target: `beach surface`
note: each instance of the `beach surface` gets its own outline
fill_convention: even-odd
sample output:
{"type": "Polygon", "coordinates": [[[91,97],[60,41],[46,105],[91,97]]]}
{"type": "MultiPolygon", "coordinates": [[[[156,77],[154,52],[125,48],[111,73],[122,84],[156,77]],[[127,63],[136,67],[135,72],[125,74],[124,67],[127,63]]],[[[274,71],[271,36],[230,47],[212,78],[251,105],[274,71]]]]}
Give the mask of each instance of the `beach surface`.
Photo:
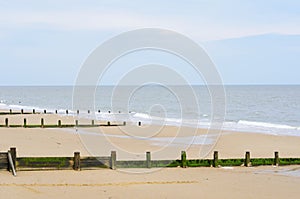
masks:
{"type": "MultiPolygon", "coordinates": [[[[1,198],[51,198],[56,197],[65,198],[69,197],[76,198],[88,197],[109,198],[187,198],[195,197],[204,198],[228,197],[233,198],[281,198],[285,197],[298,198],[300,192],[298,186],[300,182],[299,166],[277,167],[261,167],[191,168],[134,169],[122,169],[112,170],[106,169],[77,171],[19,171],[16,178],[6,171],[0,171],[0,186],[1,198]]],[[[6,151],[11,147],[16,147],[18,157],[51,156],[67,156],[72,157],[75,151],[79,151],[83,157],[96,155],[109,156],[111,151],[117,151],[117,160],[124,160],[129,159],[144,160],[146,151],[151,151],[153,159],[179,159],[181,151],[185,150],[189,159],[198,158],[212,158],[213,151],[219,151],[219,158],[243,158],[246,151],[250,151],[252,157],[274,158],[274,151],[279,151],[280,157],[300,157],[300,136],[282,136],[267,134],[240,132],[208,132],[204,129],[195,129],[187,127],[161,126],[139,126],[129,124],[121,127],[66,128],[0,128],[0,151],[6,151]]],[[[24,117],[28,120],[27,124],[39,124],[41,118],[45,119],[46,124],[57,124],[57,120],[61,120],[65,124],[73,124],[77,118],[52,114],[38,114],[36,115],[10,115],[0,116],[0,122],[8,117],[11,124],[22,124],[24,117]]],[[[89,124],[90,120],[80,119],[81,123],[89,124]]]]}

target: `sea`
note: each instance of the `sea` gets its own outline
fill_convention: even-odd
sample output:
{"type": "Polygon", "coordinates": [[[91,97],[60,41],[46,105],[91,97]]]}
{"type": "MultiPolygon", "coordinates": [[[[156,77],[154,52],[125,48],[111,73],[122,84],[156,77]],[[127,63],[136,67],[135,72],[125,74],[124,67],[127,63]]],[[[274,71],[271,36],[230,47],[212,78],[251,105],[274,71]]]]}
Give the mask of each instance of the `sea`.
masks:
{"type": "Polygon", "coordinates": [[[260,133],[287,136],[300,136],[300,86],[296,85],[244,85],[224,86],[225,98],[221,102],[212,100],[211,92],[207,86],[174,86],[152,85],[144,85],[140,86],[97,86],[92,95],[93,102],[84,101],[84,97],[78,100],[78,95],[74,96],[74,86],[0,86],[0,109],[7,109],[31,111],[33,109],[40,111],[46,110],[50,113],[54,113],[57,109],[58,114],[65,115],[67,109],[69,115],[75,115],[79,109],[79,116],[85,118],[95,118],[101,120],[113,120],[123,122],[135,123],[140,122],[147,124],[162,124],[166,125],[210,128],[213,122],[215,117],[222,117],[223,122],[220,128],[231,131],[260,133]],[[225,112],[216,116],[215,109],[222,103],[225,112]],[[77,103],[75,108],[74,104],[75,100],[77,103]]]}

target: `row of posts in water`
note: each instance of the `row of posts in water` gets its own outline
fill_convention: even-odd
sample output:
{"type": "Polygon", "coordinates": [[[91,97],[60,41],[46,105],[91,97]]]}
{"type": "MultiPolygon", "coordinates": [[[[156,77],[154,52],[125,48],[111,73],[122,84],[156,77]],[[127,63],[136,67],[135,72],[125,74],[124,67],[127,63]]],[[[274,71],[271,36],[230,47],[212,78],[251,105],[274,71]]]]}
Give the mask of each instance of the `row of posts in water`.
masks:
{"type": "MultiPolygon", "coordinates": [[[[13,112],[13,111],[11,108],[9,111],[9,114],[19,114],[17,113],[24,114],[31,114],[31,111],[30,113],[26,112],[24,112],[24,109],[21,109],[20,112],[13,112]]],[[[44,113],[45,114],[49,113],[49,112],[46,111],[48,110],[44,110],[41,112],[37,112],[34,108],[32,111],[32,114],[44,113]]],[[[69,110],[65,110],[65,114],[69,114],[69,110]]],[[[87,110],[87,113],[89,114],[92,112],[89,110],[87,110]]],[[[55,110],[55,114],[58,114],[58,110],[55,110]]],[[[75,112],[78,114],[81,112],[78,110],[75,112]]],[[[99,110],[96,112],[101,113],[101,111],[99,110]]],[[[121,112],[122,111],[118,111],[119,115],[121,112]]],[[[108,111],[108,113],[111,113],[111,111],[108,111]]],[[[131,111],[128,112],[131,113],[131,111]]],[[[50,114],[51,113],[52,113],[51,111],[50,114]]]]}

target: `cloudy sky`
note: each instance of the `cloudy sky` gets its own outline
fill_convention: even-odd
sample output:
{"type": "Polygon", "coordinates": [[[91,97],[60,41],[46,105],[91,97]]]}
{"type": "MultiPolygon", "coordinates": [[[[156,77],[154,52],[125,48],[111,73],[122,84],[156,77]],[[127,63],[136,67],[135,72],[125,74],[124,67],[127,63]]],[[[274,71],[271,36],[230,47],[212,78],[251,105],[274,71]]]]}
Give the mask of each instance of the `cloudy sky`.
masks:
{"type": "MultiPolygon", "coordinates": [[[[203,47],[214,62],[225,84],[300,84],[300,79],[298,75],[300,71],[300,2],[296,0],[292,1],[270,0],[263,1],[255,0],[223,0],[155,1],[123,1],[119,0],[95,1],[90,0],[84,1],[69,0],[61,1],[13,1],[0,0],[0,64],[1,74],[0,85],[73,85],[82,64],[92,51],[103,42],[123,32],[135,29],[149,27],[169,29],[178,32],[187,36],[203,47]]],[[[199,82],[191,76],[192,83],[199,82]]],[[[114,83],[108,80],[107,84],[114,83]]]]}

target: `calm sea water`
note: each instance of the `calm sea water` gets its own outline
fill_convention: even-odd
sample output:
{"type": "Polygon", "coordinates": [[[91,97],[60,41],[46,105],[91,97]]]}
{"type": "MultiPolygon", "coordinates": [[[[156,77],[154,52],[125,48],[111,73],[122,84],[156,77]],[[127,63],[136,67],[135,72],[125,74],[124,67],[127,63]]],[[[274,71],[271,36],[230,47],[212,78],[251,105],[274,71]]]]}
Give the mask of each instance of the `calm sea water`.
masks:
{"type": "MultiPolygon", "coordinates": [[[[213,107],[208,90],[205,86],[193,86],[196,97],[187,92],[185,93],[189,88],[183,86],[170,88],[159,86],[146,86],[135,89],[129,86],[122,86],[118,95],[114,93],[114,87],[110,86],[106,86],[97,89],[94,98],[94,104],[85,103],[84,98],[77,109],[80,109],[80,115],[83,117],[92,117],[96,116],[99,119],[114,119],[122,121],[133,122],[141,121],[145,123],[152,123],[163,122],[168,125],[179,125],[207,127],[210,125],[213,107]],[[87,114],[87,110],[92,110],[97,115],[87,114]],[[176,91],[180,90],[181,95],[177,95],[176,91]],[[197,106],[192,102],[197,100],[197,106]],[[184,101],[184,106],[180,103],[184,101]],[[182,119],[184,119],[184,123],[182,125],[182,119]]],[[[225,121],[223,125],[223,129],[229,130],[257,132],[284,135],[300,135],[300,86],[226,86],[226,110],[225,121]]],[[[57,86],[53,87],[0,87],[0,109],[34,109],[41,110],[46,109],[51,112],[58,109],[61,114],[64,114],[66,109],[73,110],[73,87],[63,86],[57,86]]]]}

